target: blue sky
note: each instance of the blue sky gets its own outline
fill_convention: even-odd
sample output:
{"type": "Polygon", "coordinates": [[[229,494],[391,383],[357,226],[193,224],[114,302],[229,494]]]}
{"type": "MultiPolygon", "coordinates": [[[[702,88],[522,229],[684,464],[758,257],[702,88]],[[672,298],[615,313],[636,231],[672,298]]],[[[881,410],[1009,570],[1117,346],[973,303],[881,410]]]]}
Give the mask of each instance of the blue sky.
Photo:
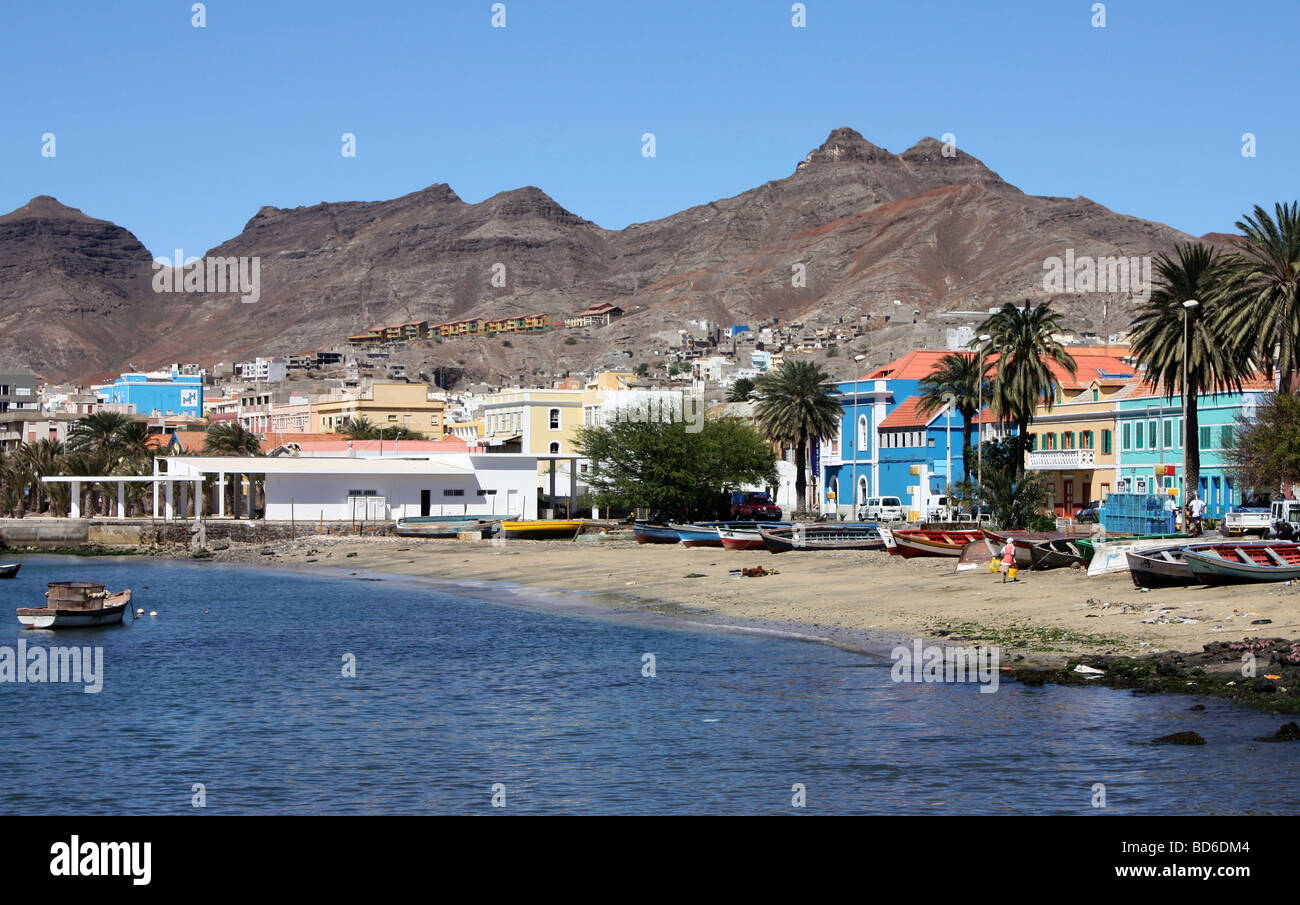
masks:
{"type": "Polygon", "coordinates": [[[392,198],[443,181],[469,202],[524,185],[537,185],[574,213],[610,228],[650,220],[783,177],[836,126],[851,126],[878,145],[899,153],[926,135],[955,134],[959,146],[1029,193],[1091,198],[1120,212],[1168,223],[1193,234],[1226,230],[1253,205],[1295,199],[1300,122],[1295,115],[1293,46],[1300,10],[1297,0],[1115,0],[1106,4],[1104,28],[1093,27],[1093,0],[958,2],[805,0],[806,28],[793,28],[790,0],[606,0],[505,0],[506,27],[492,28],[492,0],[387,2],[209,0],[205,28],[192,27],[191,0],[6,4],[0,15],[0,72],[8,89],[0,99],[0,208],[7,212],[42,193],[129,228],[155,255],[199,254],[239,232],[259,207],[392,198]],[[344,132],[356,134],[356,158],[340,154],[344,132]],[[655,133],[656,157],[640,154],[644,132],[655,133]],[[41,156],[43,134],[54,133],[56,157],[41,156]],[[1241,155],[1245,132],[1256,135],[1256,157],[1241,155]]]}

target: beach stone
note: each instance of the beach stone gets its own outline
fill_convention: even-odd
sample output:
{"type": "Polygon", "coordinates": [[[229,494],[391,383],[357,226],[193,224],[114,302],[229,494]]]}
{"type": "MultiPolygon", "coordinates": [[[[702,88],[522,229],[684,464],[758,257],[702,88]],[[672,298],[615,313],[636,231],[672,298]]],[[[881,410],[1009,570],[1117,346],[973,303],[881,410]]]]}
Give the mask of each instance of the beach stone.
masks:
{"type": "Polygon", "coordinates": [[[1206,740],[1197,733],[1193,731],[1184,731],[1158,738],[1153,740],[1154,743],[1161,744],[1188,745],[1202,745],[1206,744],[1206,740]]]}
{"type": "Polygon", "coordinates": [[[1206,705],[1202,704],[1196,704],[1189,708],[1189,710],[1197,712],[1207,710],[1206,705]]]}
{"type": "Polygon", "coordinates": [[[1300,725],[1295,722],[1291,722],[1281,726],[1274,736],[1258,737],[1256,741],[1269,742],[1300,741],[1300,725]]]}

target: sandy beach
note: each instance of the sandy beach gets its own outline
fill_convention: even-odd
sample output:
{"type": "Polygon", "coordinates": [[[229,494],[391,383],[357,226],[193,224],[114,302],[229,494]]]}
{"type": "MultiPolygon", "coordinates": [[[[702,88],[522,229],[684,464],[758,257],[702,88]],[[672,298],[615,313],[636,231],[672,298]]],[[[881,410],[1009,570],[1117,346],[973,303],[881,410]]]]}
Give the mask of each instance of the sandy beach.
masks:
{"type": "Polygon", "coordinates": [[[1281,584],[1217,588],[1135,589],[1127,572],[1090,578],[1076,569],[1021,574],[1021,581],[1007,584],[986,570],[956,573],[954,560],[934,558],[905,559],[878,552],[854,551],[781,554],[610,541],[588,544],[560,541],[471,542],[381,537],[308,536],[280,543],[231,546],[216,553],[216,560],[315,568],[336,568],[469,582],[500,582],[552,591],[579,592],[588,600],[613,609],[634,603],[659,604],[661,613],[692,621],[773,623],[852,645],[855,634],[983,641],[1036,662],[1058,663],[1078,653],[1134,655],[1168,650],[1199,651],[1205,643],[1257,637],[1300,637],[1300,585],[1281,584]],[[759,566],[776,573],[744,578],[736,570],[759,566]]]}

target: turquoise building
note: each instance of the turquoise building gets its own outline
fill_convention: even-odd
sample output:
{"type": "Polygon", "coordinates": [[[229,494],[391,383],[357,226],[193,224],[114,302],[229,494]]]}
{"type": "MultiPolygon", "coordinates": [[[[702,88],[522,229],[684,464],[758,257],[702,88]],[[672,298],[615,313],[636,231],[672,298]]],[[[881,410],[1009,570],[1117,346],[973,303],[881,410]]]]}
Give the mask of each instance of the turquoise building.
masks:
{"type": "MultiPolygon", "coordinates": [[[[1116,415],[1117,462],[1116,493],[1155,493],[1176,491],[1175,498],[1181,507],[1187,500],[1183,483],[1184,427],[1181,394],[1168,399],[1145,388],[1119,400],[1116,415]]],[[[1241,502],[1242,492],[1249,489],[1237,487],[1227,455],[1227,450],[1242,418],[1251,419],[1268,389],[1258,384],[1252,384],[1241,392],[1201,395],[1198,401],[1200,468],[1198,495],[1207,505],[1207,516],[1218,519],[1241,502]]]]}

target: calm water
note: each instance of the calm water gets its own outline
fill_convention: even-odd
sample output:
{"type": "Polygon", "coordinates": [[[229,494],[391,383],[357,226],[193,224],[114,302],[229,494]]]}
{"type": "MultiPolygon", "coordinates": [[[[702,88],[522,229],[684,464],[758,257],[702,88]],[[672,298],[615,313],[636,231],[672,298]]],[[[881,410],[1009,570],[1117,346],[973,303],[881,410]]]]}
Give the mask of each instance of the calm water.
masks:
{"type": "Polygon", "coordinates": [[[895,685],[887,663],[812,643],[677,629],[492,603],[401,580],[322,577],[203,563],[28,557],[17,580],[0,582],[0,645],[103,645],[104,691],[86,695],[80,685],[0,684],[0,813],[191,813],[192,784],[205,784],[208,813],[498,813],[490,804],[493,784],[504,783],[508,813],[1294,813],[1300,794],[1276,778],[1298,772],[1300,745],[1254,743],[1285,720],[1208,702],[1207,713],[1188,712],[1194,698],[1144,697],[1103,689],[1025,688],[1008,682],[996,694],[979,694],[974,685],[895,685]],[[135,589],[135,605],[159,614],[119,628],[38,632],[20,629],[10,608],[38,604],[46,581],[74,576],[135,589]],[[1150,738],[1185,729],[1200,731],[1210,744],[1193,749],[1151,745],[1150,738]],[[1105,783],[1108,808],[1090,808],[1091,786],[1105,783]],[[794,783],[806,786],[807,809],[790,807],[794,783]],[[644,652],[656,654],[657,677],[640,676],[644,652]],[[342,656],[356,656],[356,678],[342,677],[342,656]]]}

